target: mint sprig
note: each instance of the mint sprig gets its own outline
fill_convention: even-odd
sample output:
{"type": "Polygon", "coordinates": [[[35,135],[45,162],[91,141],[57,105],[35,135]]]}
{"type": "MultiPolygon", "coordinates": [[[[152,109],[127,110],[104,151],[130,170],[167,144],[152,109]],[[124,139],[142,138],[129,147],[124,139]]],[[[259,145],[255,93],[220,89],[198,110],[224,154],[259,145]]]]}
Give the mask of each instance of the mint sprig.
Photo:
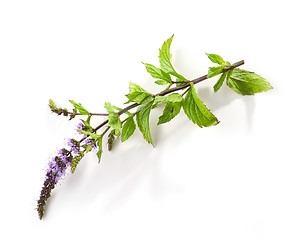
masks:
{"type": "Polygon", "coordinates": [[[218,119],[209,109],[205,104],[205,99],[199,99],[195,85],[207,79],[220,75],[220,77],[214,86],[215,93],[225,84],[237,93],[243,95],[253,95],[257,93],[267,91],[273,87],[262,77],[252,72],[237,68],[245,63],[243,60],[232,64],[216,54],[211,54],[207,53],[208,58],[217,65],[210,67],[207,74],[193,80],[187,79],[175,70],[172,61],[171,47],[173,36],[165,41],[159,51],[159,60],[160,68],[148,63],[144,63],[146,69],[157,85],[164,85],[164,89],[160,92],[156,94],[150,93],[137,84],[133,83],[129,83],[129,92],[126,96],[128,100],[125,104],[123,108],[113,105],[109,102],[105,102],[104,107],[107,113],[93,113],[84,108],[81,103],[69,100],[73,107],[71,111],[65,108],[59,108],[50,98],[49,105],[52,112],[61,115],[67,116],[71,119],[80,116],[87,119],[81,119],[76,130],[82,136],[78,141],[77,138],[69,139],[67,146],[59,151],[49,164],[44,184],[37,205],[37,209],[40,219],[42,219],[46,203],[52,191],[67,169],[74,173],[78,165],[84,157],[86,153],[95,152],[99,162],[101,161],[106,132],[108,133],[107,144],[108,150],[112,150],[113,145],[116,139],[120,136],[122,143],[130,138],[138,128],[147,142],[154,146],[152,135],[150,129],[150,117],[152,110],[160,105],[165,106],[161,116],[160,115],[157,125],[167,123],[173,119],[182,112],[182,107],[186,116],[195,124],[200,127],[206,127],[213,126],[219,123],[218,119]],[[95,127],[91,123],[91,118],[96,116],[102,116],[106,119],[95,127]]]}

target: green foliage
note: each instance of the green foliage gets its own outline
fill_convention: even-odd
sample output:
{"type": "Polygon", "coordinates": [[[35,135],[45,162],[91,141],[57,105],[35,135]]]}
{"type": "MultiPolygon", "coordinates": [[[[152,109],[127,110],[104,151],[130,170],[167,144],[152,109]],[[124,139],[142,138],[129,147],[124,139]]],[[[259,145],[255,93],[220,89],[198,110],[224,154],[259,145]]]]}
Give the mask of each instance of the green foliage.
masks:
{"type": "Polygon", "coordinates": [[[228,67],[229,68],[231,64],[227,61],[224,61],[222,57],[216,54],[210,54],[206,53],[206,54],[210,60],[214,63],[218,64],[220,66],[213,67],[209,67],[207,78],[211,78],[222,73],[221,77],[219,79],[214,86],[214,92],[217,92],[223,84],[225,79],[227,78],[230,73],[231,70],[228,71],[228,67]]]}
{"type": "Polygon", "coordinates": [[[90,132],[92,133],[93,131],[93,129],[90,124],[91,115],[90,114],[87,118],[87,120],[85,120],[81,119],[82,122],[84,126],[85,130],[85,131],[90,132]]]}
{"type": "Polygon", "coordinates": [[[118,115],[114,114],[110,114],[108,117],[108,125],[114,129],[117,135],[119,133],[122,126],[121,120],[120,119],[118,115]]]}
{"type": "Polygon", "coordinates": [[[213,89],[214,87],[214,92],[217,92],[223,84],[224,81],[227,75],[227,72],[224,72],[221,76],[217,82],[214,86],[213,89]]]}
{"type": "Polygon", "coordinates": [[[49,99],[49,106],[51,110],[51,111],[56,110],[58,109],[56,105],[55,104],[52,99],[49,99]]]}
{"type": "Polygon", "coordinates": [[[130,93],[139,92],[147,92],[145,90],[138,85],[134,83],[130,82],[129,85],[129,87],[130,93]]]}
{"type": "Polygon", "coordinates": [[[98,162],[102,161],[101,160],[101,157],[103,152],[102,143],[103,143],[103,139],[104,138],[100,137],[97,142],[97,144],[98,150],[96,154],[99,160],[98,162]]]}
{"type": "Polygon", "coordinates": [[[90,113],[79,103],[77,103],[73,100],[69,100],[71,104],[73,104],[74,107],[76,107],[74,108],[78,110],[81,115],[89,115],[90,113]]]}
{"type": "Polygon", "coordinates": [[[137,124],[139,129],[143,135],[144,139],[148,141],[149,143],[153,145],[153,143],[150,131],[149,124],[149,118],[150,112],[152,108],[153,102],[146,104],[145,106],[141,105],[142,106],[138,109],[141,111],[136,114],[136,118],[137,124]]]}
{"type": "Polygon", "coordinates": [[[139,104],[141,104],[152,99],[152,94],[151,94],[147,92],[142,88],[139,85],[132,83],[129,84],[130,94],[127,94],[126,96],[129,100],[129,101],[125,103],[135,102],[139,104]]]}
{"type": "Polygon", "coordinates": [[[269,82],[268,82],[262,77],[252,72],[249,72],[241,69],[235,68],[232,72],[229,77],[228,77],[226,82],[228,86],[238,93],[242,95],[253,95],[256,93],[267,91],[271,89],[272,89],[272,87],[269,82]]]}
{"type": "Polygon", "coordinates": [[[99,135],[95,133],[87,131],[82,130],[78,129],[80,130],[77,130],[85,135],[92,137],[94,140],[97,140],[101,138],[101,135],[99,135]]]}
{"type": "Polygon", "coordinates": [[[155,83],[159,85],[164,85],[168,84],[168,82],[164,80],[156,80],[155,83]]]}
{"type": "Polygon", "coordinates": [[[84,152],[82,151],[80,151],[78,155],[72,159],[71,166],[71,172],[74,173],[77,166],[81,160],[84,156],[84,152]]]}
{"type": "Polygon", "coordinates": [[[224,65],[225,63],[225,62],[222,57],[216,54],[212,54],[206,53],[206,54],[210,60],[214,63],[216,63],[220,65],[224,65]]]}
{"type": "Polygon", "coordinates": [[[207,78],[211,78],[215,76],[220,74],[224,70],[224,66],[218,66],[216,67],[210,67],[207,75],[207,78]]]}
{"type": "Polygon", "coordinates": [[[139,103],[137,104],[142,104],[146,102],[151,100],[152,99],[152,95],[146,92],[133,92],[133,93],[126,95],[129,100],[127,103],[134,102],[139,103]]]}
{"type": "Polygon", "coordinates": [[[67,109],[66,108],[62,109],[64,108],[58,108],[55,104],[52,99],[49,99],[49,104],[50,110],[58,115],[62,115],[67,116],[70,114],[70,116],[69,120],[73,119],[75,117],[76,111],[74,108],[73,113],[69,113],[67,109]]]}
{"type": "Polygon", "coordinates": [[[108,136],[108,150],[111,151],[112,150],[112,146],[115,139],[115,130],[114,129],[112,130],[111,131],[108,136]]]}
{"type": "Polygon", "coordinates": [[[76,157],[72,159],[71,168],[71,172],[74,173],[76,168],[78,164],[81,160],[82,158],[79,156],[76,157]]]}
{"type": "Polygon", "coordinates": [[[134,132],[136,127],[135,121],[134,120],[132,115],[130,118],[129,116],[123,126],[121,136],[121,141],[123,142],[127,140],[134,132]]]}
{"type": "Polygon", "coordinates": [[[168,88],[167,89],[172,85],[172,80],[170,75],[177,77],[177,81],[181,81],[182,82],[187,81],[183,76],[176,72],[172,65],[172,55],[170,52],[170,48],[173,38],[173,36],[164,42],[162,46],[159,50],[159,60],[161,69],[158,68],[153,65],[145,63],[144,63],[147,70],[151,75],[153,77],[158,79],[160,79],[154,82],[159,85],[164,85],[169,84],[168,88]]]}
{"type": "Polygon", "coordinates": [[[168,102],[165,107],[163,112],[162,116],[159,117],[158,125],[161,124],[168,122],[172,119],[179,113],[182,106],[182,102],[168,102]]]}
{"type": "Polygon", "coordinates": [[[154,82],[160,85],[163,85],[168,84],[172,82],[171,77],[168,73],[164,72],[163,70],[158,68],[153,65],[145,63],[144,64],[147,70],[153,78],[160,79],[160,80],[154,82]]]}
{"type": "Polygon", "coordinates": [[[92,146],[88,144],[85,146],[86,152],[87,153],[89,152],[92,151],[92,146]]]}
{"type": "Polygon", "coordinates": [[[115,107],[109,102],[105,102],[104,106],[109,114],[114,114],[115,112],[115,107]]]}
{"type": "Polygon", "coordinates": [[[172,56],[171,52],[170,54],[170,49],[171,43],[173,39],[173,35],[172,37],[168,39],[168,40],[164,42],[160,50],[159,51],[159,60],[161,68],[167,73],[174,73],[175,71],[173,67],[171,62],[172,56]]]}
{"type": "Polygon", "coordinates": [[[159,60],[161,68],[163,71],[177,77],[183,77],[177,73],[173,67],[171,62],[172,58],[172,54],[170,52],[170,48],[173,38],[174,34],[173,36],[163,43],[163,44],[160,50],[159,51],[159,60]]]}
{"type": "Polygon", "coordinates": [[[158,94],[155,98],[155,103],[159,103],[160,102],[164,103],[173,102],[181,102],[183,100],[182,96],[178,93],[172,93],[172,94],[165,96],[160,96],[158,94]]]}
{"type": "Polygon", "coordinates": [[[200,99],[199,99],[197,95],[193,84],[191,82],[191,87],[187,94],[186,94],[185,98],[183,102],[183,108],[185,113],[188,117],[191,120],[200,127],[207,127],[209,126],[216,125],[218,122],[217,118],[213,115],[200,99]]]}

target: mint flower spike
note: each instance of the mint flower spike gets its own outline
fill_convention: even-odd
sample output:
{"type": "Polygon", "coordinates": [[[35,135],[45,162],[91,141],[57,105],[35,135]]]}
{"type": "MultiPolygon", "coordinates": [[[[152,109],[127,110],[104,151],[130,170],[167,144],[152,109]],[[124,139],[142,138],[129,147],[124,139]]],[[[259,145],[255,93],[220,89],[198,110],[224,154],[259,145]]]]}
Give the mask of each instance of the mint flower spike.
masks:
{"type": "Polygon", "coordinates": [[[72,157],[72,156],[69,151],[63,148],[64,149],[59,150],[58,155],[53,157],[52,158],[48,165],[46,172],[45,180],[40,194],[40,197],[37,203],[37,209],[39,217],[41,220],[43,218],[44,210],[46,203],[48,199],[51,195],[52,190],[54,189],[56,184],[58,183],[60,179],[65,173],[67,168],[71,165],[72,157]]]}
{"type": "Polygon", "coordinates": [[[71,148],[71,152],[75,154],[76,155],[78,154],[80,150],[80,146],[79,142],[74,139],[69,139],[67,144],[69,144],[67,145],[71,148]]]}
{"type": "Polygon", "coordinates": [[[184,112],[189,120],[201,128],[217,125],[219,121],[198,96],[195,85],[207,79],[211,80],[220,75],[219,79],[214,86],[214,91],[217,92],[224,84],[240,95],[252,95],[270,90],[272,87],[264,78],[250,71],[244,70],[237,68],[244,64],[244,60],[231,64],[220,56],[216,54],[207,54],[208,59],[216,65],[209,68],[207,74],[193,80],[189,80],[176,71],[172,63],[172,56],[170,49],[173,38],[173,36],[165,41],[159,51],[159,57],[160,68],[148,63],[144,63],[146,70],[154,80],[155,84],[164,86],[163,90],[156,94],[150,93],[135,83],[129,83],[129,94],[125,95],[128,99],[124,108],[117,107],[108,102],[103,105],[108,113],[93,113],[89,111],[80,103],[70,100],[73,107],[72,112],[64,108],[60,108],[50,99],[49,106],[53,113],[70,117],[69,120],[77,116],[86,117],[86,120],[82,120],[76,127],[76,131],[82,137],[79,141],[71,137],[67,143],[68,147],[60,150],[57,155],[52,158],[48,165],[44,182],[37,205],[38,216],[42,220],[46,203],[56,185],[65,174],[69,167],[74,174],[75,169],[86,153],[96,149],[96,154],[100,162],[103,151],[103,140],[105,135],[109,130],[108,137],[108,151],[112,150],[113,143],[116,138],[120,137],[122,143],[130,138],[138,127],[144,138],[147,142],[153,146],[153,140],[150,131],[150,112],[160,104],[165,104],[163,112],[159,119],[158,124],[163,124],[168,122],[175,118],[179,113],[184,112]],[[91,127],[90,120],[92,116],[104,116],[105,120],[96,127],[91,127]],[[129,115],[125,118],[119,118],[124,114],[129,115]],[[101,134],[97,132],[104,128],[101,134]],[[133,113],[130,111],[136,109],[133,113]],[[180,111],[182,107],[184,111],[180,111]]]}

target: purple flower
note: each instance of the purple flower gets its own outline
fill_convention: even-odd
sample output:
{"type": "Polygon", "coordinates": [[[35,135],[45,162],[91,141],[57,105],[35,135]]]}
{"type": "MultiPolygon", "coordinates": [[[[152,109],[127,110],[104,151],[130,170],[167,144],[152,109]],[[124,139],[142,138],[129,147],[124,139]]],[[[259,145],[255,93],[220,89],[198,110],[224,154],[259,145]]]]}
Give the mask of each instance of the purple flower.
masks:
{"type": "Polygon", "coordinates": [[[51,196],[51,192],[60,179],[65,174],[66,170],[71,164],[72,160],[72,156],[69,151],[63,148],[63,149],[59,150],[57,156],[52,157],[51,161],[49,162],[48,167],[46,171],[46,174],[44,184],[41,191],[39,200],[38,201],[37,208],[38,214],[40,219],[42,219],[44,211],[44,209],[47,199],[51,196]]]}
{"type": "Polygon", "coordinates": [[[84,134],[80,132],[77,130],[81,130],[85,131],[86,129],[82,122],[78,123],[78,125],[76,127],[77,132],[82,135],[84,134]]]}
{"type": "Polygon", "coordinates": [[[91,145],[92,149],[96,149],[97,147],[95,141],[92,139],[86,139],[85,142],[85,144],[90,145],[91,145]]]}
{"type": "Polygon", "coordinates": [[[67,143],[70,148],[70,151],[75,154],[78,154],[80,150],[80,146],[79,142],[74,139],[69,139],[67,143]]]}

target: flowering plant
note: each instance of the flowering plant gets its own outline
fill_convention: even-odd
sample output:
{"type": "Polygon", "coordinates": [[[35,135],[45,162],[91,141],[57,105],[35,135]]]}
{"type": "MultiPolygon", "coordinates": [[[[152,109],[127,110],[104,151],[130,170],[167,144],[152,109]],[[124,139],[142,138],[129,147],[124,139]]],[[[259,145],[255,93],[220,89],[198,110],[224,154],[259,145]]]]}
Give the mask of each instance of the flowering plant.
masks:
{"type": "Polygon", "coordinates": [[[159,56],[160,68],[150,64],[144,63],[146,69],[151,76],[156,79],[155,84],[165,86],[164,90],[156,94],[150,93],[135,83],[129,83],[129,92],[126,96],[128,100],[125,104],[129,104],[123,108],[112,105],[109,101],[104,104],[107,113],[92,113],[85,109],[80,103],[70,100],[73,107],[72,111],[58,107],[50,98],[49,105],[52,112],[58,115],[68,116],[70,120],[78,116],[85,116],[87,120],[82,120],[77,126],[77,131],[79,134],[79,139],[74,138],[68,139],[66,147],[59,150],[55,156],[51,158],[47,168],[44,182],[37,205],[38,216],[42,220],[46,203],[56,185],[65,174],[69,168],[73,174],[78,164],[88,152],[95,151],[100,163],[103,150],[103,142],[105,134],[109,131],[107,139],[108,145],[108,150],[112,149],[113,143],[116,138],[120,136],[122,142],[126,141],[134,132],[137,126],[146,141],[153,145],[153,141],[151,135],[149,125],[150,111],[157,107],[159,103],[164,103],[165,107],[163,113],[159,118],[158,124],[163,124],[171,120],[180,113],[181,107],[190,120],[201,128],[215,125],[220,122],[199,98],[195,89],[194,85],[205,80],[221,74],[214,87],[214,91],[217,92],[226,80],[226,85],[239,94],[244,95],[253,95],[260,92],[267,91],[273,87],[263,78],[255,73],[237,68],[245,63],[243,60],[232,64],[216,54],[207,54],[208,58],[218,66],[210,67],[207,74],[191,81],[187,79],[175,70],[171,62],[172,56],[170,52],[170,48],[173,36],[164,42],[159,52],[159,56]],[[106,116],[106,120],[101,123],[96,127],[92,127],[90,121],[93,116],[106,116]],[[132,113],[131,110],[137,108],[132,113]],[[103,132],[98,132],[103,128],[103,132]],[[122,118],[123,114],[127,116],[122,118]]]}

